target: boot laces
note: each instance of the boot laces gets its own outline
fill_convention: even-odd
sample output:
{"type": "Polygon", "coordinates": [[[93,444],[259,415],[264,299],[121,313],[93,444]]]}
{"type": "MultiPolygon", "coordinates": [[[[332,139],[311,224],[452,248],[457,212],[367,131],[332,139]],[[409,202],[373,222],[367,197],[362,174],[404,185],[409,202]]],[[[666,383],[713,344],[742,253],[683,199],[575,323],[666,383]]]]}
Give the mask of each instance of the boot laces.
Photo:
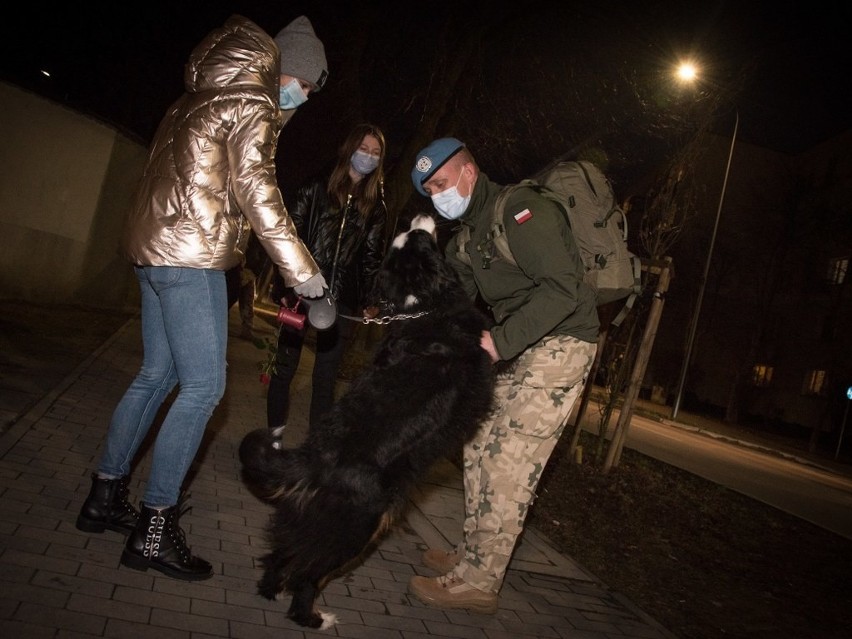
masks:
{"type": "Polygon", "coordinates": [[[449,588],[464,583],[459,579],[452,572],[438,577],[437,576],[437,580],[440,585],[445,588],[449,588]]]}
{"type": "Polygon", "coordinates": [[[126,476],[120,478],[118,485],[118,490],[117,495],[119,504],[125,512],[137,515],[137,513],[134,507],[130,502],[128,498],[129,494],[129,478],[126,476]]]}
{"type": "Polygon", "coordinates": [[[173,543],[184,561],[188,561],[192,556],[191,551],[186,542],[186,535],[179,523],[181,517],[192,509],[192,506],[187,503],[190,495],[181,493],[177,506],[170,514],[170,518],[168,530],[173,543]]]}

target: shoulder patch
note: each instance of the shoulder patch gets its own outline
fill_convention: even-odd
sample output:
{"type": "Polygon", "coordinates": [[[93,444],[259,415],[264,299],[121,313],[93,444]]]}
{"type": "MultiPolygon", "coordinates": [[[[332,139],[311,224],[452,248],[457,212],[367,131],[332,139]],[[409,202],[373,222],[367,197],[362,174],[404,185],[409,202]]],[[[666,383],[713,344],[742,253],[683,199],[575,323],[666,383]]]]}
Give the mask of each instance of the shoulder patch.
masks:
{"type": "Polygon", "coordinates": [[[517,224],[522,224],[527,221],[531,219],[533,215],[529,208],[527,208],[517,213],[513,216],[517,224]]]}

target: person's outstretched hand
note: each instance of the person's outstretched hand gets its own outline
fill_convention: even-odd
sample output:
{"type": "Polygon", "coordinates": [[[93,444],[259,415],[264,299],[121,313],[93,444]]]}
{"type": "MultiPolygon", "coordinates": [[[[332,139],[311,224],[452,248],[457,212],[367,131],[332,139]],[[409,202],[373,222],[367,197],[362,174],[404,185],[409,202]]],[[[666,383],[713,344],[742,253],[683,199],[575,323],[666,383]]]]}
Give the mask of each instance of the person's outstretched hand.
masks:
{"type": "Polygon", "coordinates": [[[296,294],[302,297],[309,298],[317,298],[322,297],[327,286],[326,282],[322,274],[319,272],[304,282],[295,286],[293,289],[296,294]]]}
{"type": "Polygon", "coordinates": [[[491,333],[487,330],[483,330],[481,334],[480,346],[489,354],[492,364],[497,362],[500,360],[500,356],[497,350],[491,333]]]}

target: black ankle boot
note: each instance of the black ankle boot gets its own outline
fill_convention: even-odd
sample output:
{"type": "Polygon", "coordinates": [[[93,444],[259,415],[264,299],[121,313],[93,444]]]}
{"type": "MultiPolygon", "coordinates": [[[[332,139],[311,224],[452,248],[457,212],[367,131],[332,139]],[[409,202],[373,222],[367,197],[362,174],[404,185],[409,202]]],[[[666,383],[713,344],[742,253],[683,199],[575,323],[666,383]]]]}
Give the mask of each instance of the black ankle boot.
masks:
{"type": "Polygon", "coordinates": [[[92,485],[88,496],[83,505],[76,521],[76,528],[86,532],[101,533],[106,529],[126,534],[132,533],[136,526],[139,514],[128,500],[128,477],[124,476],[116,479],[100,479],[94,472],[91,477],[92,485]]]}
{"type": "Polygon", "coordinates": [[[128,539],[121,557],[121,564],[133,569],[145,571],[149,568],[157,570],[168,576],[185,581],[204,580],[213,576],[211,563],[191,554],[191,550],[186,544],[185,535],[179,524],[179,505],[163,509],[152,509],[142,503],[138,524],[128,539]]]}

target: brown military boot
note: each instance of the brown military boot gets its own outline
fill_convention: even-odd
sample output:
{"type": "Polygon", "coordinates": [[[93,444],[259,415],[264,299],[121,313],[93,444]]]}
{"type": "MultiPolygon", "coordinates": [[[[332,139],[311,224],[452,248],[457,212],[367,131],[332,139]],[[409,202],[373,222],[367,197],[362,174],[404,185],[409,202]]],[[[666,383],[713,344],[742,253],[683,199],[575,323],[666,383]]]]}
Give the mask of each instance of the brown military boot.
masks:
{"type": "Polygon", "coordinates": [[[420,576],[413,576],[409,582],[409,591],[418,599],[425,604],[439,608],[464,609],[483,614],[493,614],[497,612],[497,594],[492,592],[484,592],[466,583],[451,573],[439,577],[431,578],[420,576]]]}
{"type": "Polygon", "coordinates": [[[446,551],[439,549],[430,548],[423,552],[421,558],[423,565],[442,574],[446,574],[452,571],[462,558],[462,553],[458,548],[452,551],[446,551]]]}

